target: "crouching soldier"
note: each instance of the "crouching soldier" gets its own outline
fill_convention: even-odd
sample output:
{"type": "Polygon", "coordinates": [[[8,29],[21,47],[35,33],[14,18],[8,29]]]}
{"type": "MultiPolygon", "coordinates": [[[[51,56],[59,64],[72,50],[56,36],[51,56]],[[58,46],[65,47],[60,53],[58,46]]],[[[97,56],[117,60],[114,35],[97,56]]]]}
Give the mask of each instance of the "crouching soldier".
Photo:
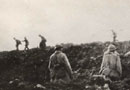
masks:
{"type": "Polygon", "coordinates": [[[39,45],[40,49],[43,49],[43,51],[46,47],[46,43],[47,41],[45,37],[41,35],[38,36],[41,38],[41,41],[39,45]]]}
{"type": "Polygon", "coordinates": [[[106,76],[108,78],[113,81],[118,80],[119,80],[122,74],[122,68],[120,59],[119,55],[116,51],[116,47],[114,45],[110,44],[108,47],[108,50],[104,53],[103,60],[101,66],[100,72],[101,74],[106,76]]]}
{"type": "Polygon", "coordinates": [[[49,63],[49,67],[48,67],[50,71],[50,79],[52,80],[49,80],[53,83],[62,83],[66,84],[70,82],[72,78],[72,70],[68,59],[66,55],[66,53],[65,55],[62,51],[62,46],[58,45],[57,45],[55,49],[55,52],[51,55],[49,63]]]}
{"type": "Polygon", "coordinates": [[[12,38],[15,40],[16,44],[16,50],[19,51],[19,45],[23,44],[21,42],[21,41],[15,38],[12,38]]]}

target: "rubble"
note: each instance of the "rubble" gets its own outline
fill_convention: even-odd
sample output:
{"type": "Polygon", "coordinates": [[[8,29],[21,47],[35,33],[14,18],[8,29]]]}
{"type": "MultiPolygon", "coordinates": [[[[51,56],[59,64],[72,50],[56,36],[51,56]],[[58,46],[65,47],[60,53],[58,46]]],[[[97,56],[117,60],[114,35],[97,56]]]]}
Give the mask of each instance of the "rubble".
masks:
{"type": "MultiPolygon", "coordinates": [[[[76,45],[70,44],[64,44],[64,47],[63,52],[67,54],[73,70],[74,71],[73,76],[74,76],[72,82],[68,85],[59,85],[50,83],[49,72],[48,67],[49,59],[50,55],[54,52],[54,48],[52,47],[47,47],[44,51],[38,48],[34,48],[27,51],[26,52],[22,51],[14,51],[4,52],[0,52],[0,90],[49,90],[103,90],[104,86],[107,87],[103,84],[106,83],[100,78],[93,79],[92,76],[95,75],[99,75],[99,71],[102,59],[103,52],[105,48],[105,43],[91,43],[89,44],[76,45]]],[[[129,74],[130,69],[130,65],[129,61],[130,57],[128,56],[127,58],[123,56],[124,51],[123,50],[123,45],[122,43],[118,43],[118,51],[123,54],[121,54],[121,60],[123,68],[123,73],[121,81],[117,82],[111,82],[109,86],[110,90],[128,90],[130,87],[130,72],[129,74]]]]}
{"type": "Polygon", "coordinates": [[[42,86],[44,85],[38,84],[37,84],[35,88],[39,88],[46,89],[46,87],[42,86]]]}

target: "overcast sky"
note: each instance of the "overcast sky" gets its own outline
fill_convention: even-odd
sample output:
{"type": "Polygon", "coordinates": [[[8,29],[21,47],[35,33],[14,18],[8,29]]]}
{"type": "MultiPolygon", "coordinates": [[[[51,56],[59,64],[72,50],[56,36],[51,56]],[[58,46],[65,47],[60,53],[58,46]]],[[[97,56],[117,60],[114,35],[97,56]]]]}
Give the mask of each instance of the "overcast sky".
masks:
{"type": "MultiPolygon", "coordinates": [[[[118,36],[118,40],[122,41],[125,40],[130,40],[130,0],[0,0],[0,51],[7,50],[11,50],[15,49],[15,42],[12,37],[16,37],[18,39],[22,40],[25,36],[29,39],[30,43],[30,47],[37,47],[40,41],[40,39],[37,35],[41,34],[46,37],[47,41],[47,45],[54,45],[60,43],[77,43],[75,44],[97,41],[110,41],[112,40],[112,36],[111,29],[115,30],[116,31],[118,36]]],[[[23,42],[23,46],[19,48],[23,49],[24,44],[23,42]]]]}

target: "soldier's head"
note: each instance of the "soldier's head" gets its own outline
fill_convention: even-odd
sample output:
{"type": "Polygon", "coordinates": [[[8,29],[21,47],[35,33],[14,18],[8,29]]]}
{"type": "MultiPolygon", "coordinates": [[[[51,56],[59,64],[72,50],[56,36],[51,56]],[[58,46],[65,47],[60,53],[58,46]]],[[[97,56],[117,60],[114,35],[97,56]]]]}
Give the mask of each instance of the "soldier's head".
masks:
{"type": "Polygon", "coordinates": [[[56,45],[55,47],[55,51],[61,51],[63,47],[60,45],[56,45]]]}
{"type": "Polygon", "coordinates": [[[41,37],[41,34],[40,34],[37,36],[41,37]]]}
{"type": "Polygon", "coordinates": [[[115,45],[111,44],[108,46],[108,50],[111,52],[117,51],[116,50],[116,49],[115,45]]]}
{"type": "Polygon", "coordinates": [[[13,39],[16,40],[15,36],[13,39]]]}

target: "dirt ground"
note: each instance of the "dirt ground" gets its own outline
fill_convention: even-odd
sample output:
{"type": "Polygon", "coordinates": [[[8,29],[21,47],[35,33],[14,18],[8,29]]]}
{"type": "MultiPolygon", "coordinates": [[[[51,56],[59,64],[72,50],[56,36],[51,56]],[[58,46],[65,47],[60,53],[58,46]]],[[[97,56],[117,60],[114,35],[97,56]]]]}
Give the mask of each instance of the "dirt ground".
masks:
{"type": "MultiPolygon", "coordinates": [[[[52,47],[47,47],[46,50],[41,50],[37,48],[30,49],[29,51],[10,51],[0,52],[0,90],[103,90],[104,82],[101,78],[92,79],[92,74],[94,74],[99,75],[98,71],[99,71],[102,59],[103,52],[105,49],[105,43],[92,43],[90,44],[84,44],[80,45],[66,44],[63,45],[64,49],[63,52],[66,53],[69,59],[71,65],[74,72],[74,77],[73,81],[69,84],[64,85],[58,84],[53,84],[48,81],[50,80],[49,75],[48,64],[50,55],[54,52],[54,48],[52,47]]],[[[116,82],[112,82],[109,86],[110,86],[111,90],[130,90],[130,61],[130,57],[124,57],[123,54],[123,50],[122,43],[118,43],[117,46],[119,48],[118,51],[121,55],[121,59],[123,70],[123,74],[121,80],[116,82]]]]}

